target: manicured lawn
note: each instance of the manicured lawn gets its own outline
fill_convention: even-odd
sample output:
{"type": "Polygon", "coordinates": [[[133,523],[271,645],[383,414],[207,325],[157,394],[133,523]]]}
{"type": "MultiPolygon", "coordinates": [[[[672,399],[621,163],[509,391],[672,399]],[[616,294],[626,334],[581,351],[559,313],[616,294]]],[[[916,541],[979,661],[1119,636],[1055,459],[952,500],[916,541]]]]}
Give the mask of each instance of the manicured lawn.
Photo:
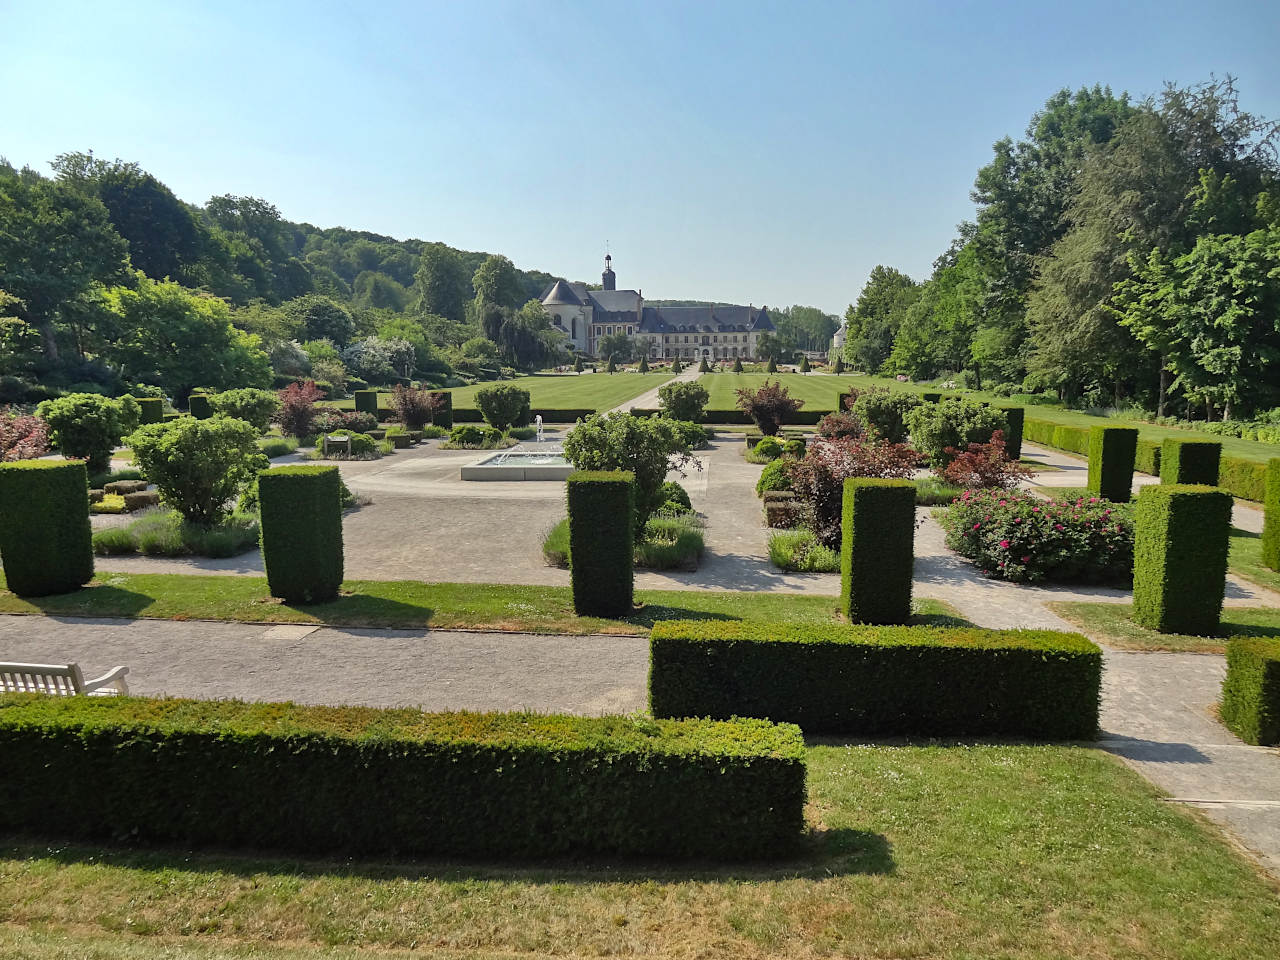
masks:
{"type": "MultiPolygon", "coordinates": [[[[674,377],[670,372],[644,374],[634,373],[616,373],[612,375],[601,373],[574,375],[547,374],[526,376],[499,382],[516,386],[529,392],[531,405],[536,408],[549,409],[591,409],[606,411],[661,385],[674,377]]],[[[454,407],[472,408],[476,407],[475,396],[477,391],[493,384],[481,383],[476,385],[451,389],[454,407]]],[[[348,398],[333,404],[346,409],[354,408],[354,399],[348,398]]],[[[390,393],[379,394],[379,404],[384,407],[390,406],[390,393]]]]}
{"type": "Polygon", "coordinates": [[[1229,565],[1231,572],[1258,585],[1280,593],[1280,573],[1264,565],[1262,561],[1261,548],[1261,534],[1233,528],[1230,542],[1229,565]]]}
{"type": "Polygon", "coordinates": [[[53,838],[7,838],[0,851],[0,955],[27,958],[344,958],[413,950],[413,956],[483,957],[556,956],[983,958],[1205,958],[1247,960],[1280,955],[1280,898],[1271,884],[1194,814],[1158,799],[1155,789],[1108,754],[1082,747],[1009,745],[887,746],[820,743],[808,749],[811,839],[806,856],[784,864],[684,865],[627,862],[455,863],[366,863],[64,844],[53,838]]]}
{"type": "Polygon", "coordinates": [[[1131,650],[1153,650],[1206,653],[1224,653],[1226,639],[1233,636],[1280,636],[1280,609],[1260,607],[1226,607],[1223,612],[1219,634],[1214,637],[1201,637],[1177,634],[1161,634],[1135,624],[1131,619],[1132,605],[1119,603],[1052,602],[1046,605],[1053,611],[1074,624],[1091,637],[1111,646],[1131,650]]]}
{"type": "Polygon", "coordinates": [[[753,373],[716,373],[702,375],[698,381],[709,391],[710,399],[707,406],[708,410],[737,409],[736,389],[759,389],[769,379],[780,381],[792,397],[805,401],[804,410],[816,410],[831,411],[836,409],[838,395],[853,386],[866,387],[876,384],[894,383],[895,387],[902,387],[894,381],[880,381],[876,378],[841,375],[782,373],[777,374],[753,373]]]}
{"type": "MultiPolygon", "coordinates": [[[[200,619],[249,622],[310,623],[352,627],[463,628],[573,634],[644,634],[656,621],[678,619],[741,619],[818,623],[833,622],[836,597],[741,592],[637,591],[640,610],[622,621],[575,616],[570,591],[567,587],[432,583],[413,581],[346,581],[343,596],[328,603],[294,606],[269,597],[265,578],[174,574],[127,574],[103,572],[88,587],[72,593],[28,600],[0,591],[0,613],[167,619],[200,619]]],[[[916,605],[922,622],[954,622],[955,610],[940,601],[922,600],[916,605]]]]}

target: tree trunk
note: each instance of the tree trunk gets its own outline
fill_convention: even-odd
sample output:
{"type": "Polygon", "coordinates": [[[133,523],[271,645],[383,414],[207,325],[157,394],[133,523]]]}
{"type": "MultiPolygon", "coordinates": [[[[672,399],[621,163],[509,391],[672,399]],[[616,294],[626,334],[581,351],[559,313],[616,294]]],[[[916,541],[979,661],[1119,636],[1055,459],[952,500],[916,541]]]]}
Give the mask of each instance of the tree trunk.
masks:
{"type": "Polygon", "coordinates": [[[38,326],[42,341],[44,356],[51,365],[56,365],[59,359],[59,355],[54,328],[52,322],[41,322],[38,326]]]}
{"type": "Polygon", "coordinates": [[[1223,422],[1233,419],[1233,413],[1234,409],[1232,399],[1227,399],[1224,405],[1222,418],[1223,422]]]}
{"type": "Polygon", "coordinates": [[[1169,377],[1169,372],[1166,366],[1166,358],[1162,354],[1159,378],[1159,385],[1157,409],[1157,418],[1162,418],[1166,415],[1166,411],[1169,377]]]}

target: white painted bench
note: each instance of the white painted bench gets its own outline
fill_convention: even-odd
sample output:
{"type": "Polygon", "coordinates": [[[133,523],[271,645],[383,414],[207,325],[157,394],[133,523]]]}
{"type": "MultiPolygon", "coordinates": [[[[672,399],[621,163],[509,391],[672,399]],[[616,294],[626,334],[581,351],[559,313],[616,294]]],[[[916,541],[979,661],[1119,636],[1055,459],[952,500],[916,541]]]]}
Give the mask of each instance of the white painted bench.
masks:
{"type": "Polygon", "coordinates": [[[88,681],[84,679],[79,665],[74,663],[61,665],[0,662],[0,692],[34,692],[59,696],[90,695],[94,696],[127,695],[129,691],[124,677],[129,673],[129,667],[117,666],[102,676],[88,681]]]}

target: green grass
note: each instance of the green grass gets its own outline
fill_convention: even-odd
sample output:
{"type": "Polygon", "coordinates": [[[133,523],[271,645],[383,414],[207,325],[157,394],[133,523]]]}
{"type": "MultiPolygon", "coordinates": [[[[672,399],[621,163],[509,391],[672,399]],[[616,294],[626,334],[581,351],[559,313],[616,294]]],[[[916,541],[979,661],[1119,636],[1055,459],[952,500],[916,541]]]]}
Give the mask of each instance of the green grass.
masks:
{"type": "Polygon", "coordinates": [[[1280,573],[1264,565],[1262,561],[1261,540],[1260,534],[1233,527],[1231,535],[1229,558],[1229,568],[1231,572],[1262,587],[1275,591],[1280,593],[1280,573]]]}
{"type": "Polygon", "coordinates": [[[1260,607],[1224,607],[1220,630],[1216,636],[1204,637],[1176,634],[1162,634],[1138,625],[1131,620],[1132,605],[1125,603],[1052,602],[1047,605],[1051,610],[1077,626],[1092,638],[1119,649],[1207,653],[1224,653],[1226,639],[1233,636],[1280,636],[1280,609],[1260,607]]]}
{"type": "MultiPolygon", "coordinates": [[[[835,375],[783,373],[770,375],[762,373],[719,373],[702,375],[698,380],[710,393],[707,410],[737,409],[736,388],[758,389],[771,379],[780,381],[794,398],[805,401],[803,410],[835,411],[838,394],[854,386],[865,387],[881,382],[876,378],[841,375],[835,375]]],[[[900,387],[895,381],[887,381],[900,387]]]]}
{"type": "MultiPolygon", "coordinates": [[[[670,372],[644,374],[632,373],[616,373],[612,375],[602,373],[575,375],[537,374],[499,382],[516,386],[529,392],[532,407],[546,409],[591,409],[606,411],[657,387],[673,378],[670,372]]],[[[475,385],[449,389],[454,408],[475,408],[477,391],[493,384],[481,383],[475,385]]],[[[354,399],[334,401],[331,405],[346,409],[354,409],[354,399]]],[[[379,393],[379,404],[383,407],[390,407],[391,393],[379,393]]]]}
{"type": "Polygon", "coordinates": [[[1195,814],[1159,799],[1153,786],[1101,751],[1081,747],[1008,745],[850,745],[822,742],[808,748],[811,838],[802,858],[776,865],[674,865],[642,862],[412,863],[334,861],[57,843],[56,838],[7,838],[0,853],[0,957],[43,960],[265,957],[271,960],[398,955],[462,958],[537,956],[779,957],[988,958],[1035,960],[1064,957],[1247,960],[1280,955],[1280,899],[1275,888],[1195,814]]]}

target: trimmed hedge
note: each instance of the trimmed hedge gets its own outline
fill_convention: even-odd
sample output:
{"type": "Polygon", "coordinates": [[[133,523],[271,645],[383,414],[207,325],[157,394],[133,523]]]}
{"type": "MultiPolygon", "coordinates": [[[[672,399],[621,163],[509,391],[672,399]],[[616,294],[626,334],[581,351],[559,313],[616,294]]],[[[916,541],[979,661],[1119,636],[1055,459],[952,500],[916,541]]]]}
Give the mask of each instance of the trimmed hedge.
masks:
{"type": "Polygon", "coordinates": [[[1234,496],[1257,502],[1265,502],[1267,463],[1263,462],[1233,457],[1223,457],[1220,462],[1218,486],[1228,491],[1234,496]]]}
{"type": "Polygon", "coordinates": [[[1227,641],[1227,671],[1223,682],[1220,715],[1225,725],[1241,739],[1250,744],[1269,746],[1280,745],[1280,638],[1243,637],[1227,641]]]}
{"type": "Polygon", "coordinates": [[[260,536],[263,561],[271,595],[293,603],[322,602],[336,597],[343,579],[342,483],[336,466],[291,465],[270,469],[259,474],[260,536]]]}
{"type": "Polygon", "coordinates": [[[1213,635],[1218,631],[1227,569],[1232,500],[1227,492],[1213,487],[1165,484],[1142,487],[1135,512],[1135,545],[1133,619],[1138,624],[1163,633],[1213,635]]]}
{"type": "Polygon", "coordinates": [[[134,398],[139,408],[139,425],[163,422],[164,418],[164,402],[161,398],[153,397],[134,398]]]}
{"type": "Polygon", "coordinates": [[[1002,631],[962,628],[819,625],[733,621],[666,621],[651,629],[650,707],[658,717],[708,717],[755,716],[799,724],[806,732],[886,736],[909,735],[942,736],[1005,735],[1052,739],[1089,739],[1097,733],[1102,658],[1100,649],[1080,635],[1047,631],[1002,631]]]}
{"type": "Polygon", "coordinates": [[[448,391],[432,391],[430,396],[443,398],[443,406],[434,413],[432,420],[432,425],[439,426],[445,429],[451,429],[454,423],[454,413],[452,393],[448,391]]]}
{"type": "Polygon", "coordinates": [[[906,624],[910,619],[914,553],[915,485],[911,480],[849,478],[843,484],[840,612],[852,623],[883,624],[906,624]]]}
{"type": "Polygon", "coordinates": [[[1159,475],[1162,483],[1169,484],[1199,485],[1216,486],[1218,482],[1221,453],[1221,443],[1216,441],[1186,440],[1175,438],[1166,438],[1162,444],[1159,475]]]}
{"type": "Polygon", "coordinates": [[[1005,432],[1005,451],[1008,458],[1016,461],[1021,459],[1025,419],[1025,407],[1000,407],[1006,417],[1007,425],[1005,432]]]}
{"type": "Polygon", "coordinates": [[[926,402],[937,402],[941,401],[943,395],[938,392],[925,392],[921,394],[922,400],[926,402]]]}
{"type": "Polygon", "coordinates": [[[1262,536],[1262,562],[1271,569],[1280,570],[1280,458],[1270,459],[1266,466],[1264,506],[1264,522],[1262,536]]]}
{"type": "Polygon", "coordinates": [[[1139,437],[1135,452],[1135,470],[1153,476],[1161,476],[1162,446],[1160,442],[1143,439],[1139,437]]]}
{"type": "MultiPolygon", "coordinates": [[[[535,408],[530,410],[530,422],[540,414],[543,418],[544,423],[555,423],[564,424],[575,423],[580,419],[584,419],[596,413],[595,408],[535,408]]],[[[485,421],[478,408],[455,408],[452,412],[452,423],[480,423],[485,421]]]]}
{"type": "Polygon", "coordinates": [[[189,397],[188,404],[189,413],[197,419],[208,419],[214,415],[208,394],[193,394],[189,397]]]}
{"type": "Polygon", "coordinates": [[[0,554],[8,589],[18,596],[35,597],[75,591],[92,579],[94,567],[86,465],[83,461],[25,460],[0,464],[0,554]]]}
{"type": "Polygon", "coordinates": [[[804,831],[805,758],[799,730],[762,721],[665,721],[524,714],[424,713],[417,710],[137,698],[55,698],[11,695],[0,698],[0,753],[22,777],[0,777],[0,829],[79,839],[135,838],[144,842],[294,851],[310,854],[521,857],[600,854],[740,858],[794,853],[804,831]]]}
{"type": "Polygon", "coordinates": [[[366,412],[376,417],[380,415],[378,404],[378,391],[371,389],[355,390],[353,394],[354,402],[354,409],[358,412],[366,412]]]}
{"type": "Polygon", "coordinates": [[[577,471],[567,478],[567,497],[570,534],[571,580],[575,612],[581,616],[619,617],[631,612],[633,605],[634,579],[634,546],[633,535],[635,500],[634,474],[626,471],[577,471]]]}
{"type": "Polygon", "coordinates": [[[1135,428],[1096,426],[1090,432],[1088,471],[1088,489],[1104,499],[1119,503],[1130,502],[1138,433],[1135,428]]]}

